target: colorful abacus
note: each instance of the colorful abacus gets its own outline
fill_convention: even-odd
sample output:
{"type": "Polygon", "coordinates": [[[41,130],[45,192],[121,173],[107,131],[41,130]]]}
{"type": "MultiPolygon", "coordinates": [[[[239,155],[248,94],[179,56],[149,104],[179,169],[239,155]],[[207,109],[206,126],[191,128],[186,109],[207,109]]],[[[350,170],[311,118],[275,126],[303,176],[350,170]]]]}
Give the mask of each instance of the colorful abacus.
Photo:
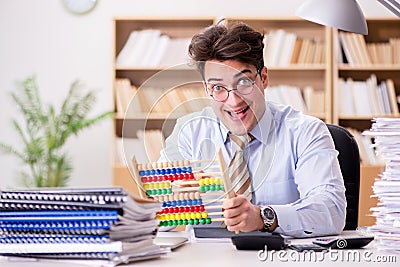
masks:
{"type": "MultiPolygon", "coordinates": [[[[152,164],[138,164],[133,158],[133,172],[136,180],[140,188],[141,197],[150,197],[162,202],[163,210],[157,213],[157,218],[160,222],[160,226],[196,225],[201,224],[209,224],[213,221],[223,221],[222,217],[221,204],[215,205],[226,197],[225,190],[231,184],[225,177],[225,165],[219,161],[206,160],[196,161],[156,162],[152,164]]],[[[219,158],[221,158],[220,151],[219,158]]]]}

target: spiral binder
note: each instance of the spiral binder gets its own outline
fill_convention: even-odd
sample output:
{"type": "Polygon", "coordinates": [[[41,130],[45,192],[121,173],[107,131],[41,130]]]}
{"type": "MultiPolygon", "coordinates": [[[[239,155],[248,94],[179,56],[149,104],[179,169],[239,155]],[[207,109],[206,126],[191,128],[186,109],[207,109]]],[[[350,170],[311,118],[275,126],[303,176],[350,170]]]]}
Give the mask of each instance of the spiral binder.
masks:
{"type": "Polygon", "coordinates": [[[141,200],[116,187],[108,188],[55,188],[19,190],[0,190],[0,255],[42,258],[65,259],[103,259],[110,260],[115,263],[135,261],[140,259],[157,257],[166,252],[152,243],[156,232],[157,224],[155,217],[157,211],[161,210],[161,204],[155,201],[141,200]]]}

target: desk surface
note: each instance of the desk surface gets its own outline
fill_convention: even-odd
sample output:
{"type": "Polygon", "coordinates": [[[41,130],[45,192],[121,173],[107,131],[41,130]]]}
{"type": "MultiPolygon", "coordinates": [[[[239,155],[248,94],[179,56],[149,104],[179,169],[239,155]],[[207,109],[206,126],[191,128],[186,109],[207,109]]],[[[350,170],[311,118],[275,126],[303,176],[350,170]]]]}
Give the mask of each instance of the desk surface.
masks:
{"type": "MultiPolygon", "coordinates": [[[[225,242],[200,242],[193,240],[187,243],[167,254],[155,259],[137,262],[121,266],[176,267],[196,267],[227,266],[239,266],[243,267],[252,266],[265,266],[269,265],[278,266],[290,264],[296,264],[296,266],[308,266],[322,263],[331,266],[365,266],[366,263],[369,266],[397,266],[400,259],[399,255],[390,255],[374,249],[374,242],[364,248],[359,250],[333,250],[325,253],[319,252],[315,255],[300,253],[292,250],[272,251],[268,251],[268,254],[262,253],[261,254],[257,251],[244,251],[236,250],[235,246],[231,243],[225,242]]],[[[4,258],[0,260],[0,266],[5,267],[67,266],[75,267],[80,266],[89,266],[86,264],[58,261],[9,261],[4,258]]],[[[311,243],[312,239],[296,239],[290,241],[293,243],[311,243]]],[[[162,236],[181,235],[187,235],[187,233],[169,232],[171,233],[161,233],[162,236]]],[[[92,261],[91,266],[102,266],[102,265],[92,261]]]]}

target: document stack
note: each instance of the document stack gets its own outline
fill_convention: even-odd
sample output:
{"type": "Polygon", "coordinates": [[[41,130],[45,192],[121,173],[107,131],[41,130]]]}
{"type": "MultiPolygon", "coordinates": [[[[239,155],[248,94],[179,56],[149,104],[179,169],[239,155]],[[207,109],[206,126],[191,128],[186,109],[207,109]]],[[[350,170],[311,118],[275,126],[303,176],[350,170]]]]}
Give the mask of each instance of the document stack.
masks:
{"type": "Polygon", "coordinates": [[[378,203],[377,207],[371,208],[372,215],[376,217],[376,224],[368,229],[373,232],[378,242],[378,249],[394,253],[400,253],[400,164],[400,118],[375,118],[373,122],[371,129],[362,133],[365,135],[372,135],[375,139],[374,144],[376,153],[382,157],[386,163],[385,169],[375,181],[373,187],[374,194],[378,199],[378,203]]]}
{"type": "Polygon", "coordinates": [[[86,260],[90,259],[103,260],[112,266],[124,263],[158,257],[169,251],[152,244],[157,230],[156,212],[162,209],[160,203],[139,199],[116,187],[108,188],[70,188],[14,190],[0,190],[0,255],[29,257],[49,259],[63,259],[86,260]]]}

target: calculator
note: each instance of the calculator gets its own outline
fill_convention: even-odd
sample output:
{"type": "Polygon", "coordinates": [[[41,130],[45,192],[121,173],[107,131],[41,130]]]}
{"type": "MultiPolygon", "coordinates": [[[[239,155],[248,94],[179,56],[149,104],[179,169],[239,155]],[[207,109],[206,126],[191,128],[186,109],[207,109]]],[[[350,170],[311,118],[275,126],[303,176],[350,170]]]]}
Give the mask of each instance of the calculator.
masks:
{"type": "Polygon", "coordinates": [[[319,238],[315,239],[312,243],[323,247],[335,249],[356,249],[361,248],[369,244],[375,238],[372,236],[361,236],[359,237],[343,237],[323,238],[319,238]]]}

